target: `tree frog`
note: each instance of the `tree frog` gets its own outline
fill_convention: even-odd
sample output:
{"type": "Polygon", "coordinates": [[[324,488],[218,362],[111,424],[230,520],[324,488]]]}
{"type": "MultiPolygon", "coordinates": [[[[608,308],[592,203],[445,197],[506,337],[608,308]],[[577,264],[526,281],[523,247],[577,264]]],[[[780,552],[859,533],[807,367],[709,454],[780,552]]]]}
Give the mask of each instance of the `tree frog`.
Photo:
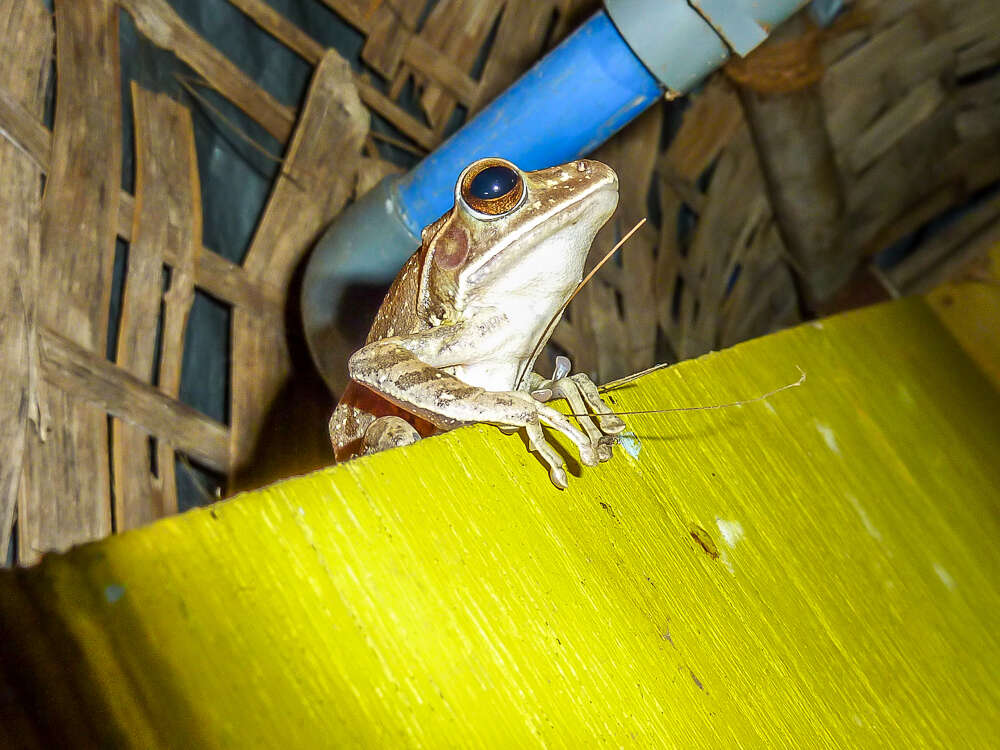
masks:
{"type": "Polygon", "coordinates": [[[560,358],[552,379],[530,372],[567,299],[581,280],[584,264],[595,235],[616,209],[619,182],[613,169],[597,161],[583,160],[527,173],[502,158],[483,158],[469,165],[457,179],[454,208],[423,230],[421,247],[406,261],[377,314],[365,345],[349,358],[350,382],[330,420],[330,433],[337,461],[411,443],[425,436],[475,422],[491,423],[509,431],[525,428],[529,444],[547,465],[552,483],[565,490],[568,481],[562,459],[543,434],[542,423],[564,434],[577,446],[582,464],[592,466],[611,457],[612,437],[626,427],[602,400],[594,383],[584,374],[569,375],[568,359],[560,358]],[[565,397],[576,417],[579,427],[544,402],[565,397]]]}

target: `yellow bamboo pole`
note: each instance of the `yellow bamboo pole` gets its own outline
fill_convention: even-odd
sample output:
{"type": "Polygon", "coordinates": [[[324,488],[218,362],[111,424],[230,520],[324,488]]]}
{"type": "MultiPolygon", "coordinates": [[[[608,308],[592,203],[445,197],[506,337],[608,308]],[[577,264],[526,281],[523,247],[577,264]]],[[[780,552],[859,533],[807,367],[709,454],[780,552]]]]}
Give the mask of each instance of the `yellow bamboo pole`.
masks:
{"type": "Polygon", "coordinates": [[[965,281],[944,284],[928,293],[927,299],[935,313],[960,343],[963,349],[993,382],[995,387],[1000,388],[1000,244],[996,244],[979,262],[971,264],[964,274],[965,281]]]}
{"type": "Polygon", "coordinates": [[[628,417],[638,441],[602,467],[582,470],[561,493],[519,438],[478,426],[286,482],[44,560],[36,569],[0,575],[0,673],[8,746],[115,745],[213,748],[416,747],[992,747],[1000,733],[1000,641],[998,637],[1000,549],[1000,397],[923,301],[907,299],[797,328],[647,375],[612,394],[620,410],[683,406],[752,397],[808,373],[806,384],[756,404],[730,410],[628,417]]]}

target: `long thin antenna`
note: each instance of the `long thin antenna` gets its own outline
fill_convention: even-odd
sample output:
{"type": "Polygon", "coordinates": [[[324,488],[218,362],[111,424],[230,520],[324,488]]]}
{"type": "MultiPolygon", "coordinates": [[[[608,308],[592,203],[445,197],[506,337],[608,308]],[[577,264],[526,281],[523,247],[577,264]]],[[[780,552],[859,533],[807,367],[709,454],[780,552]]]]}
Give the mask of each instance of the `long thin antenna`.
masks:
{"type": "Polygon", "coordinates": [[[187,93],[216,117],[235,135],[271,161],[278,164],[280,175],[286,178],[302,191],[306,191],[306,187],[301,184],[290,172],[285,169],[285,161],[282,157],[274,155],[265,147],[259,143],[242,128],[211,103],[208,98],[197,92],[193,86],[197,85],[212,88],[207,82],[174,72],[174,77],[187,93]]]}
{"type": "Polygon", "coordinates": [[[520,372],[515,384],[515,389],[519,388],[522,381],[527,373],[527,369],[534,362],[561,316],[573,299],[581,290],[624,243],[644,225],[646,221],[645,216],[628,232],[620,239],[602,259],[580,282],[562,305],[556,311],[543,332],[531,354],[525,361],[525,372],[520,372]]]}
{"type": "MultiPolygon", "coordinates": [[[[782,391],[801,386],[806,380],[806,372],[796,365],[800,375],[799,379],[795,382],[784,385],[755,398],[727,403],[700,406],[628,411],[614,411],[613,414],[621,416],[626,415],[658,414],[663,413],[721,409],[746,405],[765,400],[770,397],[782,391]]],[[[587,413],[583,414],[570,413],[565,416],[582,417],[592,417],[596,415],[587,413]]]]}
{"type": "Polygon", "coordinates": [[[627,240],[641,228],[646,222],[646,218],[642,218],[629,232],[625,234],[591,271],[580,282],[568,298],[559,309],[555,317],[558,317],[568,306],[573,299],[601,268],[627,240]]]}

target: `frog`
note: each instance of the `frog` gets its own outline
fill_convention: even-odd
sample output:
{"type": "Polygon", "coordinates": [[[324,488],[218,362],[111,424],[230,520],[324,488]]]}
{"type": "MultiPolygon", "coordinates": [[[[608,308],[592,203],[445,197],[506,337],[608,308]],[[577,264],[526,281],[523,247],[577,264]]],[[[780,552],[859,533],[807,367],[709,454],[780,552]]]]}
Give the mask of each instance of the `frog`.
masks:
{"type": "Polygon", "coordinates": [[[421,245],[401,268],[376,315],[364,345],[348,358],[349,381],[329,421],[329,432],[337,462],[411,444],[420,439],[472,423],[491,423],[506,432],[525,431],[528,445],[547,466],[551,482],[560,490],[569,487],[564,462],[544,433],[542,424],[565,436],[576,446],[582,466],[594,466],[611,458],[614,439],[627,426],[604,401],[592,379],[585,373],[570,374],[569,360],[558,356],[552,378],[533,372],[535,362],[582,277],[586,260],[597,231],[608,221],[618,204],[618,177],[612,168],[598,161],[586,159],[526,172],[504,158],[486,157],[467,165],[456,181],[453,207],[421,231],[421,245]],[[572,415],[565,415],[548,405],[558,398],[568,402],[572,415]]]}

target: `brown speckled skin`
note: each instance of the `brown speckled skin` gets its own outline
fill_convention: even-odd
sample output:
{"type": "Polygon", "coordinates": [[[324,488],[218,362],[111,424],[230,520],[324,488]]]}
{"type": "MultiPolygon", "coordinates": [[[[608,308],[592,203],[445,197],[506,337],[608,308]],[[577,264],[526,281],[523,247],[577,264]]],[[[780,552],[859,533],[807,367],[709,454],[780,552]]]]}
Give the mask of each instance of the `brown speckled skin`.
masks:
{"type": "MultiPolygon", "coordinates": [[[[600,436],[624,430],[624,423],[612,415],[590,384],[587,403],[600,414],[600,431],[587,416],[579,420],[584,431],[530,394],[528,374],[564,303],[580,279],[591,241],[617,204],[617,178],[612,169],[596,161],[581,161],[528,173],[518,171],[524,187],[523,198],[515,207],[490,216],[471,209],[462,196],[460,176],[454,208],[423,230],[421,247],[404,265],[379,309],[365,346],[353,354],[348,364],[352,380],[330,420],[330,433],[337,460],[402,444],[435,432],[477,422],[526,429],[530,445],[548,463],[554,484],[567,486],[562,459],[543,436],[542,422],[568,436],[579,448],[581,463],[592,465],[611,456],[600,436]],[[368,430],[379,417],[402,418],[378,423],[379,430],[368,430]]],[[[490,159],[474,163],[463,174],[482,167],[490,159]]]]}
{"type": "MultiPolygon", "coordinates": [[[[432,424],[398,406],[374,391],[352,380],[344,391],[330,420],[330,431],[336,461],[340,462],[361,455],[363,451],[362,438],[369,425],[377,418],[385,416],[397,416],[411,424],[423,438],[440,431],[432,424]]],[[[416,332],[429,327],[417,313],[417,305],[421,266],[427,252],[422,245],[407,261],[394,281],[376,315],[365,344],[396,335],[416,332]]]]}

